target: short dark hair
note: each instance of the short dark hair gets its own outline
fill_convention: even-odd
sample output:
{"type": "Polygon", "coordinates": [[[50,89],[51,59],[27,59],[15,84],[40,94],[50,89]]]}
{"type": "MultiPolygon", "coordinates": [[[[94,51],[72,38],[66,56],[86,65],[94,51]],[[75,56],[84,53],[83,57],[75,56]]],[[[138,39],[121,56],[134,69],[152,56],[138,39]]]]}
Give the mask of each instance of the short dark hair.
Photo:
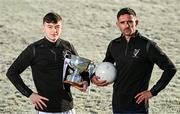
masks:
{"type": "Polygon", "coordinates": [[[118,20],[120,16],[126,14],[132,15],[136,17],[136,12],[132,9],[128,7],[120,9],[117,15],[117,18],[118,20]]]}
{"type": "Polygon", "coordinates": [[[43,25],[46,21],[46,23],[57,23],[57,22],[62,20],[61,16],[58,14],[54,12],[50,12],[46,14],[43,19],[43,25]]]}

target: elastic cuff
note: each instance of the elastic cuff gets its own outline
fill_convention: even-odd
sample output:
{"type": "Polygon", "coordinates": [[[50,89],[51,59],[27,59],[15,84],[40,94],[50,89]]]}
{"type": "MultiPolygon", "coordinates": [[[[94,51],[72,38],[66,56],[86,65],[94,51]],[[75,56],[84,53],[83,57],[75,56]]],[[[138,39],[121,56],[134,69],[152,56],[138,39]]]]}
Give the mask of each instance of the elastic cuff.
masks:
{"type": "Polygon", "coordinates": [[[150,91],[152,95],[152,96],[156,96],[157,95],[157,91],[156,93],[152,88],[150,91]]]}

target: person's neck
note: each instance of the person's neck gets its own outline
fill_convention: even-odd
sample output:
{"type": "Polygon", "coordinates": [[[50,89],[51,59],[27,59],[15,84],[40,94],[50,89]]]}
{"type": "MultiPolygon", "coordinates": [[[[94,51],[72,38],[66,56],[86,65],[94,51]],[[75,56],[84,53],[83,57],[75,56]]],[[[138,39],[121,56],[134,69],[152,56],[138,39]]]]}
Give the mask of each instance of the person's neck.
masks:
{"type": "Polygon", "coordinates": [[[132,34],[127,36],[126,34],[126,36],[124,35],[125,38],[127,42],[129,42],[131,38],[135,37],[135,33],[132,34]]]}
{"type": "Polygon", "coordinates": [[[132,36],[125,36],[126,41],[129,42],[132,36]]]}
{"type": "Polygon", "coordinates": [[[45,36],[45,37],[49,42],[54,43],[58,40],[57,39],[53,40],[52,40],[49,38],[45,36]]]}

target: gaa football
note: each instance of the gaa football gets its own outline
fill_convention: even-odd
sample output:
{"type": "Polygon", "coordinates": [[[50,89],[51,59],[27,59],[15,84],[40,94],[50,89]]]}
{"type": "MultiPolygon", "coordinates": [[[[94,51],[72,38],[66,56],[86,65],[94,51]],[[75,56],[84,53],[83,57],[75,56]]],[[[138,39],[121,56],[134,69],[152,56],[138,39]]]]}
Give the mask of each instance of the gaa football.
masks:
{"type": "Polygon", "coordinates": [[[102,80],[106,80],[109,84],[113,83],[116,77],[116,74],[117,72],[115,67],[112,63],[108,62],[103,62],[97,66],[95,70],[95,75],[99,77],[101,81],[102,80]]]}

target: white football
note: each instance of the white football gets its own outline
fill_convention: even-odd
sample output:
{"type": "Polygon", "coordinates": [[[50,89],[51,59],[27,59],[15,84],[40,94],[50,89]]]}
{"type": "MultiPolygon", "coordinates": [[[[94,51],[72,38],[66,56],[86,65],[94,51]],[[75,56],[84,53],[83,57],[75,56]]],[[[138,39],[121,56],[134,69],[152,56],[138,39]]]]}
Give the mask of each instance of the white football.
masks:
{"type": "Polygon", "coordinates": [[[97,66],[95,70],[95,75],[101,78],[99,79],[102,80],[106,80],[109,84],[113,83],[116,77],[116,74],[117,72],[115,67],[112,63],[108,62],[103,62],[97,66]]]}

